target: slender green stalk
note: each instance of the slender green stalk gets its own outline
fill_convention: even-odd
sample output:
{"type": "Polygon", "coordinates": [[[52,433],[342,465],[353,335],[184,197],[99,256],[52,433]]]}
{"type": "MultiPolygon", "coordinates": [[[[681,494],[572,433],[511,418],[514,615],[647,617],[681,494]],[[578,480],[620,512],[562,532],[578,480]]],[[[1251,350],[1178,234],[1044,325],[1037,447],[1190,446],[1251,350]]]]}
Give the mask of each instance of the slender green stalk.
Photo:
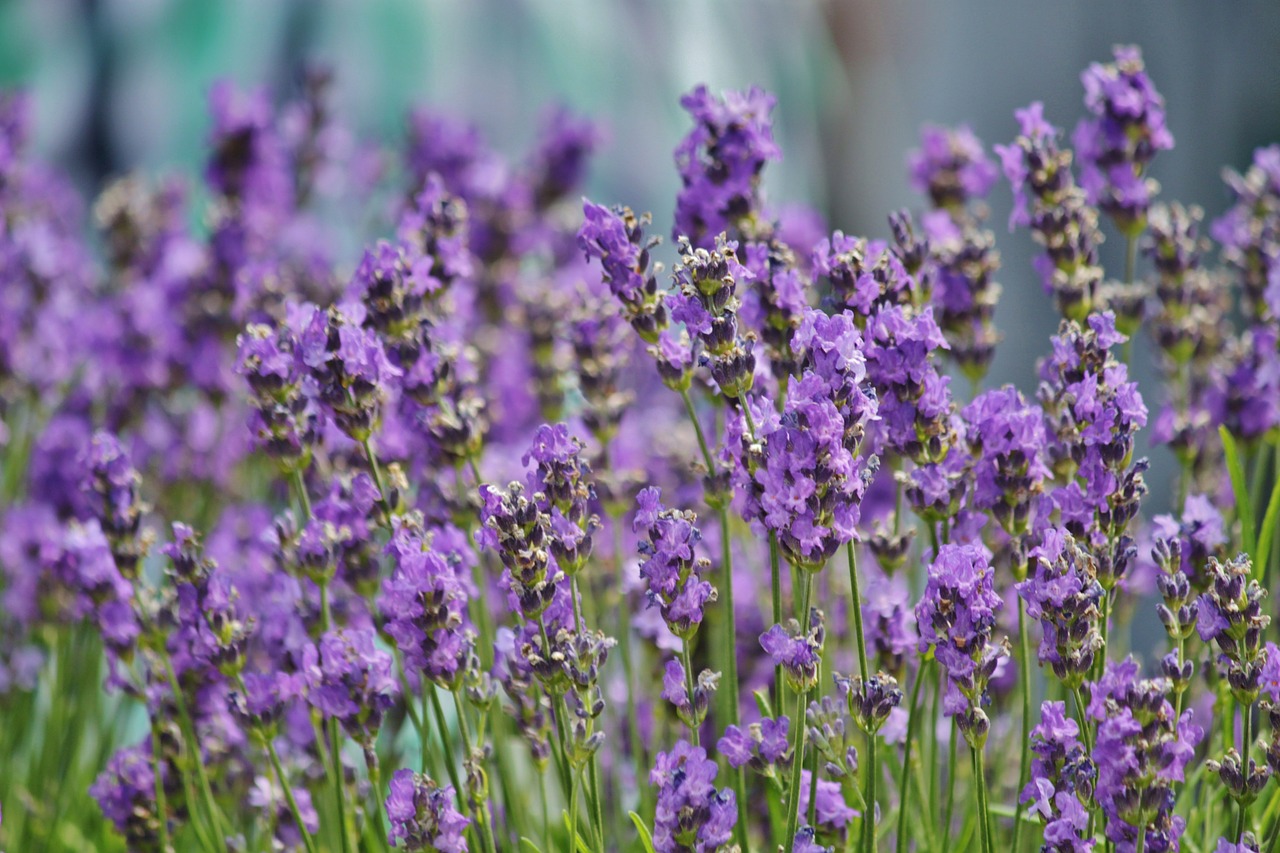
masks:
{"type": "MultiPolygon", "coordinates": [[[[780,553],[776,535],[772,530],[769,534],[769,549],[771,578],[772,612],[773,624],[780,624],[782,620],[782,603],[780,573],[780,553]]],[[[783,709],[783,679],[780,665],[775,665],[774,682],[774,706],[783,709]]]]}
{"type": "Polygon", "coordinates": [[[205,768],[196,733],[170,657],[166,650],[161,653],[167,676],[179,713],[179,725],[187,746],[189,758],[195,769],[195,774],[209,819],[217,837],[216,841],[223,850],[228,849],[226,840],[230,833],[230,829],[216,802],[205,768]]]}
{"type": "Polygon", "coordinates": [[[313,838],[307,829],[300,809],[286,775],[274,744],[270,738],[265,738],[265,747],[273,769],[284,794],[294,820],[308,853],[316,853],[317,849],[313,838]]]}
{"type": "Polygon", "coordinates": [[[376,753],[373,749],[365,749],[365,755],[367,769],[373,801],[371,805],[375,816],[375,823],[380,841],[384,844],[389,844],[390,837],[386,827],[384,812],[386,797],[382,784],[379,762],[376,753]]]}
{"type": "Polygon", "coordinates": [[[1072,694],[1076,704],[1079,721],[1080,736],[1084,742],[1087,752],[1092,753],[1092,735],[1086,712],[1087,705],[1084,701],[1079,685],[1072,689],[1072,694]]]}
{"type": "Polygon", "coordinates": [[[366,458],[369,463],[371,474],[379,494],[378,502],[385,513],[389,516],[391,511],[384,479],[375,453],[372,447],[371,441],[367,436],[362,442],[362,446],[365,452],[366,458]]]}
{"type": "Polygon", "coordinates": [[[957,775],[957,729],[954,719],[952,717],[948,748],[948,786],[945,812],[943,841],[940,850],[945,851],[950,851],[950,840],[954,811],[955,792],[957,775]]]}
{"type": "Polygon", "coordinates": [[[852,612],[856,644],[861,677],[865,680],[869,677],[869,671],[864,638],[862,608],[857,575],[855,549],[854,544],[851,540],[846,546],[847,559],[852,599],[852,612]]]}
{"type": "Polygon", "coordinates": [[[981,749],[972,749],[973,761],[974,783],[977,791],[978,807],[978,817],[980,832],[984,853],[994,853],[993,841],[991,834],[987,786],[984,771],[983,758],[981,749]]]}
{"type": "MultiPolygon", "coordinates": [[[[682,644],[682,662],[685,673],[686,684],[685,688],[688,695],[688,701],[692,705],[695,694],[695,682],[692,663],[690,641],[686,638],[682,644]]],[[[700,746],[700,736],[697,725],[690,725],[689,729],[692,743],[695,747],[700,746]]]]}
{"type": "MultiPolygon", "coordinates": [[[[923,663],[917,673],[916,682],[912,690],[908,721],[908,729],[904,746],[903,768],[901,776],[900,797],[896,846],[897,853],[905,853],[907,837],[906,817],[908,812],[909,794],[912,766],[912,749],[917,736],[921,687],[925,680],[925,671],[928,665],[923,663]]],[[[868,809],[874,809],[874,801],[868,801],[868,809]]]]}
{"type": "Polygon", "coordinates": [[[578,811],[579,773],[575,772],[572,775],[570,790],[569,821],[569,825],[571,832],[574,837],[570,838],[569,845],[569,851],[576,851],[578,846],[577,842],[579,818],[578,811]]]}
{"type": "MultiPolygon", "coordinates": [[[[1020,793],[1027,783],[1029,777],[1031,713],[1031,670],[1030,657],[1031,653],[1025,603],[1018,595],[1018,624],[1020,653],[1022,716],[1019,771],[1018,784],[1015,790],[1020,793]]],[[[1022,816],[1024,809],[1023,797],[1019,796],[1015,811],[1012,844],[1011,849],[1012,853],[1018,853],[1022,827],[1022,816]]]]}
{"type": "MultiPolygon", "coordinates": [[[[1249,762],[1251,750],[1252,728],[1252,707],[1243,704],[1240,709],[1242,720],[1242,738],[1241,742],[1244,773],[1249,773],[1249,762]]],[[[1240,845],[1247,823],[1249,807],[1247,800],[1240,800],[1239,809],[1235,829],[1235,843],[1240,845]]]]}
{"type": "MultiPolygon", "coordinates": [[[[866,756],[865,760],[866,772],[864,800],[866,804],[862,823],[863,835],[863,847],[864,853],[873,853],[876,845],[876,812],[875,807],[877,776],[877,736],[873,734],[866,737],[866,756]]],[[[903,788],[902,796],[906,797],[906,789],[903,788]]]]}
{"type": "Polygon", "coordinates": [[[437,690],[431,685],[424,685],[424,693],[429,695],[431,705],[442,750],[442,758],[446,766],[446,770],[464,816],[469,816],[471,811],[462,786],[459,773],[454,764],[452,752],[449,748],[449,743],[447,723],[437,690]]]}

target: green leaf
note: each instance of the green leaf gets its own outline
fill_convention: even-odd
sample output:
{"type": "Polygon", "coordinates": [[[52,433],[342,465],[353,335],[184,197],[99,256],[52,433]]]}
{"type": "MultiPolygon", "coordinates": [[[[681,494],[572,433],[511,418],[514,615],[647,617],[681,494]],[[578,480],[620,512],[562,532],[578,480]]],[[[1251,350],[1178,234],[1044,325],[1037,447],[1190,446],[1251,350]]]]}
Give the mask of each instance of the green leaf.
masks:
{"type": "Polygon", "coordinates": [[[636,812],[632,811],[628,815],[636,828],[646,853],[655,853],[652,836],[647,826],[641,817],[636,812]]]}
{"type": "Polygon", "coordinates": [[[1219,426],[1219,432],[1223,445],[1235,500],[1237,517],[1241,524],[1244,550],[1254,560],[1255,570],[1258,564],[1256,535],[1253,511],[1246,480],[1237,444],[1225,426],[1219,426]]]}
{"type": "Polygon", "coordinates": [[[1275,481],[1268,502],[1259,535],[1254,571],[1255,578],[1261,580],[1268,566],[1277,526],[1280,521],[1280,467],[1275,473],[1275,481]]]}
{"type": "Polygon", "coordinates": [[[520,839],[520,845],[523,850],[529,850],[534,852],[532,853],[542,853],[539,847],[532,841],[526,837],[521,836],[520,839]]]}

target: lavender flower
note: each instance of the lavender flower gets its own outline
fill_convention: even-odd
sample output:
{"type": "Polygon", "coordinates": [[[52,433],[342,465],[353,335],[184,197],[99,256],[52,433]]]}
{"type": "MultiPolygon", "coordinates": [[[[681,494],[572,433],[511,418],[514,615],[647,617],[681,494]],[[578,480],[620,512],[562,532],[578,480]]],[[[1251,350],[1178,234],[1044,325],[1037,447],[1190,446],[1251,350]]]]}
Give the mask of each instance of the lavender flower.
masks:
{"type": "Polygon", "coordinates": [[[87,461],[89,475],[86,489],[96,496],[98,504],[95,513],[112,547],[112,555],[121,574],[128,580],[136,579],[140,560],[144,553],[143,543],[138,539],[142,516],[146,509],[139,495],[141,478],[118,438],[110,433],[100,432],[93,437],[87,461]]]}
{"type": "Polygon", "coordinates": [[[990,511],[997,522],[1011,535],[1026,531],[1049,471],[1042,456],[1047,442],[1041,410],[1027,404],[1020,393],[1010,385],[981,394],[965,407],[963,414],[968,426],[966,433],[970,447],[975,457],[974,470],[975,476],[971,499],[975,507],[990,511]]]}
{"type": "Polygon", "coordinates": [[[692,730],[697,730],[705,718],[712,698],[718,686],[720,674],[704,669],[699,673],[691,697],[683,663],[673,658],[666,663],[663,680],[662,698],[671,703],[675,709],[678,718],[692,730]]]}
{"type": "Polygon", "coordinates": [[[1079,545],[1071,534],[1060,528],[1049,528],[1044,531],[1041,544],[1030,551],[1032,567],[1026,580],[1015,585],[1018,593],[1027,603],[1028,616],[1039,620],[1043,631],[1038,656],[1040,662],[1051,666],[1055,674],[1069,690],[1077,688],[1092,669],[1097,655],[1106,646],[1100,630],[1101,615],[1099,606],[1105,592],[1097,579],[1096,559],[1079,545]]]}
{"type": "Polygon", "coordinates": [[[861,729],[870,736],[875,736],[885,724],[891,712],[901,704],[903,695],[896,678],[881,672],[865,678],[857,677],[849,678],[838,674],[834,676],[837,690],[845,695],[850,715],[861,729]]]}
{"type": "Polygon", "coordinates": [[[1242,554],[1224,564],[1211,557],[1206,570],[1208,584],[1205,592],[1198,600],[1197,632],[1205,643],[1213,642],[1219,649],[1218,666],[1237,701],[1246,708],[1258,699],[1262,671],[1267,662],[1267,651],[1263,645],[1263,635],[1272,619],[1262,610],[1262,601],[1266,591],[1252,577],[1253,564],[1248,556],[1242,554]]]}
{"type": "Polygon", "coordinates": [[[339,427],[356,441],[363,441],[371,435],[377,425],[382,401],[389,389],[388,383],[401,376],[400,370],[390,363],[377,336],[361,326],[366,313],[358,303],[341,306],[336,305],[325,311],[313,308],[302,326],[299,342],[299,355],[318,387],[318,397],[339,427]]]}
{"type": "Polygon", "coordinates": [[[751,238],[764,219],[759,183],[766,162],[781,159],[781,153],[773,139],[770,115],[776,98],[755,86],[745,92],[729,91],[719,98],[701,85],[681,98],[681,105],[694,120],[695,126],[681,141],[675,151],[675,160],[682,184],[676,203],[673,239],[685,236],[695,247],[710,248],[717,234],[731,230],[751,238]]]}
{"type": "Polygon", "coordinates": [[[716,592],[713,586],[700,575],[710,567],[709,560],[695,556],[695,548],[702,535],[695,525],[696,516],[693,512],[668,509],[661,504],[659,488],[649,487],[641,491],[637,499],[637,511],[633,523],[633,531],[645,535],[637,547],[645,558],[640,568],[640,576],[646,581],[649,605],[658,607],[669,629],[678,637],[685,639],[692,637],[703,620],[706,605],[716,600],[716,592]]]}
{"type": "Polygon", "coordinates": [[[643,341],[654,345],[669,324],[665,301],[666,291],[659,289],[656,277],[658,271],[650,262],[650,251],[658,243],[658,237],[645,240],[643,228],[650,222],[648,216],[638,217],[628,208],[610,209],[584,199],[584,221],[577,235],[578,244],[588,258],[600,261],[605,282],[623,305],[626,317],[643,341]]]}
{"type": "Polygon", "coordinates": [[[442,787],[426,776],[403,767],[393,773],[388,785],[389,790],[385,804],[390,825],[388,840],[393,847],[402,848],[408,853],[465,853],[469,849],[464,833],[472,821],[459,813],[454,803],[456,795],[452,786],[442,787]]]}
{"type": "Polygon", "coordinates": [[[820,659],[826,634],[822,611],[811,607],[808,617],[808,629],[804,630],[796,619],[789,619],[786,624],[776,624],[760,636],[760,645],[769,656],[777,667],[781,667],[789,685],[795,693],[803,695],[816,686],[820,659]]]}
{"type": "Polygon", "coordinates": [[[1090,203],[1099,206],[1114,218],[1121,231],[1132,236],[1143,229],[1151,197],[1159,189],[1154,181],[1142,175],[1155,153],[1173,148],[1173,139],[1165,123],[1164,101],[1145,71],[1140,50],[1134,46],[1117,46],[1113,48],[1114,63],[1090,65],[1081,78],[1085,88],[1085,105],[1093,115],[1079,123],[1073,135],[1073,142],[1080,157],[1082,169],[1081,182],[1090,203]]]}
{"type": "MultiPolygon", "coordinates": [[[[798,808],[800,814],[807,815],[809,810],[811,791],[815,802],[817,826],[813,828],[815,833],[821,833],[828,838],[842,836],[858,813],[848,805],[839,783],[830,780],[818,779],[814,785],[812,774],[809,770],[802,770],[799,789],[798,808]]],[[[818,846],[819,850],[826,849],[818,846]]]]}
{"type": "Polygon", "coordinates": [[[375,647],[374,633],[370,630],[339,630],[326,632],[316,645],[305,645],[302,654],[302,670],[306,676],[308,702],[325,716],[335,718],[351,737],[367,749],[371,748],[385,714],[392,706],[399,691],[398,683],[392,674],[392,657],[375,647]]]}
{"type": "Polygon", "coordinates": [[[943,711],[949,716],[956,716],[958,726],[972,747],[979,750],[985,742],[991,724],[982,706],[988,703],[987,684],[1001,660],[1009,655],[1008,638],[994,639],[997,612],[1003,607],[1003,601],[993,588],[994,573],[989,563],[989,555],[981,545],[943,545],[930,567],[925,591],[915,610],[922,653],[932,646],[937,660],[944,666],[949,683],[943,711]]]}
{"type": "MultiPolygon", "coordinates": [[[[158,814],[155,798],[155,773],[148,741],[142,745],[119,750],[109,760],[106,768],[97,778],[88,793],[98,802],[103,814],[125,838],[132,849],[162,852],[160,841],[160,821],[168,821],[168,815],[158,814]]],[[[162,764],[162,769],[167,769],[167,764],[162,764]]]]}
{"type": "Polygon", "coordinates": [[[1031,812],[1039,816],[1044,823],[1045,850],[1055,853],[1086,853],[1094,848],[1095,842],[1088,832],[1088,814],[1085,809],[1092,799],[1096,768],[1078,738],[1079,728],[1075,721],[1066,717],[1064,703],[1047,701],[1041,704],[1041,721],[1031,732],[1031,748],[1035,754],[1031,767],[1031,778],[1019,796],[1022,803],[1031,803],[1031,812]]]}
{"type": "Polygon", "coordinates": [[[1280,144],[1255,149],[1252,163],[1244,174],[1226,170],[1224,178],[1235,203],[1212,225],[1211,234],[1222,245],[1224,260],[1236,271],[1244,290],[1246,311],[1249,318],[1256,322],[1280,317],[1280,239],[1280,144]]]}
{"type": "Polygon", "coordinates": [[[765,718],[744,728],[733,725],[728,726],[716,745],[716,750],[725,757],[731,767],[737,768],[745,766],[765,776],[773,776],[790,766],[792,749],[788,734],[791,722],[787,716],[775,718],[765,718]]]}
{"type": "Polygon", "coordinates": [[[1030,226],[1035,238],[1046,250],[1046,255],[1036,259],[1036,266],[1042,277],[1045,292],[1054,296],[1059,310],[1065,317],[1081,320],[1099,307],[1099,290],[1102,280],[1102,270],[1098,264],[1097,246],[1103,240],[1097,226],[1097,211],[1087,203],[1084,191],[1076,186],[1070,171],[1071,153],[1058,148],[1056,137],[1059,132],[1044,119],[1042,103],[1036,102],[1016,112],[1021,134],[1008,146],[995,145],[1005,175],[1014,190],[1014,204],[1009,227],[1030,226]]]}
{"type": "Polygon", "coordinates": [[[928,195],[934,206],[952,211],[962,208],[972,200],[985,198],[998,176],[997,167],[987,157],[982,143],[968,126],[962,125],[953,129],[928,124],[921,131],[921,148],[908,154],[909,170],[913,188],[928,195]]]}
{"type": "Polygon", "coordinates": [[[934,319],[931,306],[915,313],[895,306],[878,311],[867,320],[865,352],[868,376],[877,393],[879,418],[876,446],[889,449],[920,464],[940,461],[946,454],[955,437],[951,431],[952,402],[949,388],[950,378],[939,375],[929,355],[934,351],[948,346],[934,319]]]}
{"type": "Polygon", "coordinates": [[[237,372],[246,378],[253,395],[254,412],[249,426],[258,444],[288,471],[304,470],[309,461],[311,449],[317,439],[320,424],[319,415],[303,382],[304,367],[298,355],[298,339],[286,325],[275,329],[265,325],[251,324],[237,339],[237,372]]]}
{"type": "Polygon", "coordinates": [[[736,294],[737,283],[751,281],[754,275],[736,258],[737,242],[727,241],[723,234],[717,236],[713,250],[692,247],[686,239],[678,245],[681,259],[674,272],[677,293],[671,299],[672,319],[685,325],[690,334],[696,335],[705,353],[703,362],[709,366],[712,378],[725,398],[738,399],[750,391],[754,380],[756,362],[751,337],[741,334],[737,314],[742,302],[736,294]]]}
{"type": "Polygon", "coordinates": [[[980,228],[972,217],[953,218],[953,213],[939,209],[924,215],[922,223],[927,240],[933,272],[932,299],[938,324],[946,340],[946,353],[972,381],[981,380],[989,367],[999,335],[994,326],[994,310],[1001,291],[1001,285],[991,279],[1000,267],[1000,255],[994,248],[994,235],[988,230],[980,228]]]}
{"type": "Polygon", "coordinates": [[[572,577],[584,566],[592,551],[592,535],[599,526],[599,518],[589,511],[595,496],[590,465],[582,456],[583,444],[575,437],[571,437],[566,424],[549,425],[543,424],[537,430],[532,444],[521,460],[525,466],[534,461],[535,467],[529,476],[528,485],[540,504],[541,511],[549,515],[552,535],[550,549],[559,566],[572,577]]]}
{"type": "Polygon", "coordinates": [[[686,850],[695,853],[713,853],[730,840],[737,820],[737,808],[733,790],[717,790],[714,786],[717,769],[716,763],[708,759],[705,750],[680,740],[672,751],[658,753],[648,782],[657,789],[657,801],[653,837],[654,849],[660,853],[681,853],[686,850]]]}
{"type": "Polygon", "coordinates": [[[564,575],[550,555],[550,518],[541,511],[536,500],[525,496],[523,486],[513,481],[505,492],[487,484],[480,486],[482,504],[480,518],[483,529],[477,533],[477,542],[483,547],[498,552],[505,568],[503,579],[515,600],[513,606],[530,619],[536,619],[552,604],[564,575]]]}

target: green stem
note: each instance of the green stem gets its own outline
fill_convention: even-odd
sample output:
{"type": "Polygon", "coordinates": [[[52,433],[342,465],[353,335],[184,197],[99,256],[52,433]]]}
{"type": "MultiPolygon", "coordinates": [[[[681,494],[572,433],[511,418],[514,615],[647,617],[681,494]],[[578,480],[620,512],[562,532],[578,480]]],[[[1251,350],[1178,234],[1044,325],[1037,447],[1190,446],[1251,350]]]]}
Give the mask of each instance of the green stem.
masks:
{"type": "MultiPolygon", "coordinates": [[[[802,775],[805,740],[804,714],[806,707],[807,691],[797,691],[795,714],[792,718],[794,728],[792,750],[792,771],[791,784],[788,794],[787,819],[787,831],[784,837],[784,849],[790,849],[798,830],[799,812],[799,796],[802,775]]],[[[802,636],[807,636],[810,627],[808,606],[812,583],[812,574],[806,571],[800,571],[800,621],[802,636]]]]}
{"type": "MultiPolygon", "coordinates": [[[[919,714],[918,710],[921,687],[925,680],[925,669],[928,664],[922,664],[917,672],[916,682],[912,690],[908,721],[908,729],[904,746],[903,766],[900,786],[901,790],[898,821],[896,847],[897,853],[905,853],[907,837],[906,817],[908,812],[909,790],[912,766],[912,749],[917,736],[919,714]]],[[[867,809],[874,809],[874,801],[870,801],[867,809]]]]}
{"type": "MultiPolygon", "coordinates": [[[[869,733],[866,744],[866,769],[865,792],[864,796],[865,806],[862,824],[863,830],[863,847],[864,853],[873,853],[876,845],[876,812],[875,808],[876,788],[878,771],[877,766],[877,736],[869,733]]],[[[907,795],[903,787],[903,798],[907,795]]]]}
{"type": "Polygon", "coordinates": [[[223,850],[227,849],[226,839],[230,834],[229,827],[216,802],[206,771],[196,732],[182,692],[170,656],[164,649],[161,653],[165,667],[166,673],[179,713],[179,723],[197,779],[206,810],[218,843],[223,850]]]}
{"type": "Polygon", "coordinates": [[[853,622],[860,670],[860,674],[864,681],[869,677],[869,671],[864,638],[862,609],[857,575],[855,549],[854,544],[851,540],[846,546],[848,569],[851,588],[853,622]]]}
{"type": "Polygon", "coordinates": [[[1079,724],[1080,734],[1085,746],[1087,752],[1092,754],[1092,736],[1086,711],[1087,706],[1085,703],[1079,686],[1072,687],[1072,694],[1076,704],[1079,724]]]}
{"type": "Polygon", "coordinates": [[[1021,596],[1018,596],[1018,623],[1020,652],[1022,715],[1019,773],[1017,789],[1018,800],[1015,810],[1012,844],[1011,849],[1012,853],[1018,853],[1022,827],[1022,817],[1024,806],[1020,793],[1027,783],[1029,773],[1030,755],[1031,701],[1031,681],[1030,646],[1025,604],[1021,596]]]}
{"type": "Polygon", "coordinates": [[[701,453],[709,476],[715,473],[716,467],[692,400],[687,389],[683,389],[681,395],[689,418],[694,428],[701,453]]]}
{"type": "Polygon", "coordinates": [[[944,822],[944,832],[941,850],[950,851],[950,839],[953,819],[957,769],[957,748],[958,734],[954,719],[952,717],[948,748],[948,786],[944,822]]]}
{"type": "Polygon", "coordinates": [[[305,825],[300,809],[286,775],[272,740],[268,736],[265,740],[266,750],[277,779],[284,793],[295,823],[302,838],[308,853],[316,853],[316,848],[314,840],[305,825]]]}
{"type": "Polygon", "coordinates": [[[975,782],[978,798],[978,820],[984,853],[994,853],[994,849],[989,818],[989,810],[987,786],[984,771],[982,751],[974,747],[973,751],[973,759],[975,782]]]}
{"type": "MultiPolygon", "coordinates": [[[[776,535],[772,530],[769,534],[769,550],[771,579],[772,613],[773,624],[782,624],[782,602],[780,574],[780,554],[776,535]]],[[[780,665],[775,665],[774,682],[774,706],[779,709],[783,709],[783,677],[780,665]]]]}
{"type": "MultiPolygon", "coordinates": [[[[695,682],[692,665],[690,642],[686,637],[682,644],[682,662],[685,673],[686,687],[689,702],[691,708],[694,701],[695,691],[695,682]]],[[[700,735],[698,725],[689,725],[691,743],[696,747],[700,746],[700,735]]]]}
{"type": "Polygon", "coordinates": [[[465,795],[465,790],[461,783],[459,773],[454,764],[452,752],[449,748],[448,728],[443,708],[440,702],[438,692],[433,685],[424,683],[423,688],[425,694],[429,695],[431,705],[442,750],[442,758],[446,766],[446,772],[455,791],[456,796],[464,816],[469,816],[471,811],[465,795]]]}
{"type": "Polygon", "coordinates": [[[569,841],[569,850],[574,853],[578,850],[577,836],[579,835],[578,828],[579,819],[578,816],[578,806],[579,774],[575,771],[572,775],[570,788],[569,823],[571,832],[573,836],[569,841]]]}
{"type": "MultiPolygon", "coordinates": [[[[1240,709],[1242,720],[1242,765],[1245,773],[1249,774],[1249,762],[1251,749],[1252,729],[1252,718],[1251,707],[1247,705],[1241,705],[1240,709]]],[[[1247,800],[1240,800],[1239,809],[1235,830],[1235,843],[1240,844],[1246,827],[1249,807],[1247,800]]]]}

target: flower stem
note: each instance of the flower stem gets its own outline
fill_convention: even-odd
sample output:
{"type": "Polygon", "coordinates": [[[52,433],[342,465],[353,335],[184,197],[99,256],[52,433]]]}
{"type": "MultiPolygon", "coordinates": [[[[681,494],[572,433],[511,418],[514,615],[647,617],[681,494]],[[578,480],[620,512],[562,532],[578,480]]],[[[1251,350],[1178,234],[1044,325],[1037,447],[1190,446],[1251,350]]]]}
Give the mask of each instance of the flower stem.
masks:
{"type": "Polygon", "coordinates": [[[1018,800],[1015,810],[1011,852],[1018,853],[1022,827],[1022,816],[1024,809],[1024,804],[1020,793],[1027,783],[1030,763],[1031,689],[1030,645],[1025,603],[1018,595],[1018,624],[1020,653],[1022,717],[1018,786],[1015,790],[1018,800]]]}
{"type": "Polygon", "coordinates": [[[171,853],[172,848],[169,835],[167,802],[163,783],[159,731],[156,721],[152,720],[151,726],[152,746],[152,762],[154,778],[155,795],[162,853],[171,853]]]}
{"type": "MultiPolygon", "coordinates": [[[[804,713],[807,705],[807,691],[798,691],[796,698],[796,708],[793,719],[792,769],[791,784],[788,792],[787,827],[783,849],[790,849],[798,829],[800,792],[805,741],[804,713]]],[[[800,571],[800,620],[802,636],[807,635],[810,627],[808,606],[813,574],[806,571],[800,571]]]]}
{"type": "Polygon", "coordinates": [[[315,842],[310,833],[306,828],[299,806],[285,773],[277,751],[271,738],[267,737],[265,741],[266,750],[277,779],[282,789],[294,820],[308,853],[316,853],[315,842]]]}
{"type": "MultiPolygon", "coordinates": [[[[868,733],[866,747],[866,774],[864,799],[865,807],[862,824],[863,832],[863,847],[864,853],[873,853],[876,845],[876,810],[875,805],[877,776],[879,772],[877,766],[877,735],[868,733]]],[[[902,795],[905,799],[906,791],[904,786],[902,795]]]]}
{"type": "MultiPolygon", "coordinates": [[[[1252,732],[1252,711],[1251,706],[1241,704],[1240,710],[1242,719],[1242,738],[1241,743],[1243,771],[1247,775],[1250,771],[1250,759],[1252,732]]],[[[1239,803],[1239,810],[1235,830],[1235,844],[1241,844],[1247,822],[1249,806],[1247,800],[1242,799],[1239,803]]]]}
{"type": "MultiPolygon", "coordinates": [[[[908,721],[908,729],[904,745],[903,766],[900,785],[901,789],[896,844],[897,853],[905,853],[907,836],[906,819],[912,767],[912,749],[917,736],[921,687],[925,680],[925,671],[927,664],[921,664],[917,674],[916,682],[912,690],[908,721]]],[[[874,800],[867,803],[867,809],[874,809],[874,800]]]]}
{"type": "Polygon", "coordinates": [[[989,818],[989,811],[987,785],[985,777],[982,750],[973,747],[973,764],[974,780],[977,791],[978,803],[978,817],[980,833],[984,853],[994,853],[994,849],[989,818]]]}
{"type": "Polygon", "coordinates": [[[856,643],[861,677],[865,680],[869,677],[869,671],[864,638],[862,609],[857,575],[854,543],[850,541],[846,545],[847,558],[852,600],[852,612],[856,643]]]}

